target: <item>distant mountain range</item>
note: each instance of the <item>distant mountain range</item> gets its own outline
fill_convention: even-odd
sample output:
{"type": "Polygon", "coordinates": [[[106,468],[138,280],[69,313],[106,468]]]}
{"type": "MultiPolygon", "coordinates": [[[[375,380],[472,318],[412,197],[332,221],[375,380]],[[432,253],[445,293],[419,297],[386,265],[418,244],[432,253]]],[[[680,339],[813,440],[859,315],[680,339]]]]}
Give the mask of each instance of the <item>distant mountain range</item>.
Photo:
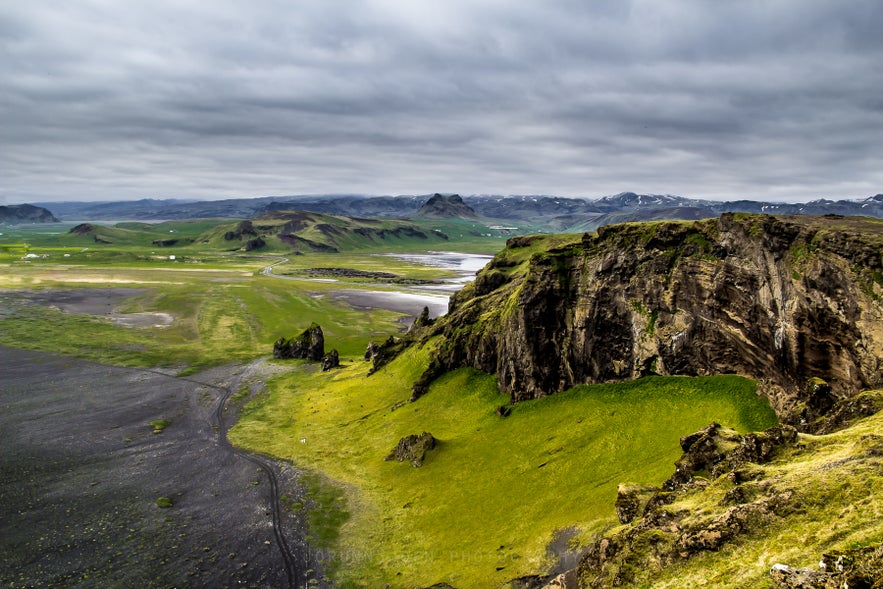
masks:
{"type": "Polygon", "coordinates": [[[823,215],[832,214],[883,217],[883,193],[862,199],[836,201],[824,199],[803,203],[774,203],[746,200],[719,202],[672,195],[653,195],[624,192],[619,194],[596,199],[569,198],[543,195],[520,195],[512,196],[478,195],[439,199],[440,195],[384,196],[340,195],[279,196],[205,201],[167,199],[146,199],[134,201],[34,203],[49,210],[62,221],[163,220],[194,218],[253,218],[263,213],[280,210],[299,210],[356,217],[381,217],[408,218],[422,216],[430,209],[434,216],[445,218],[463,218],[472,212],[484,220],[510,223],[539,230],[554,231],[586,231],[617,222],[674,219],[687,220],[714,217],[726,212],[823,215]]]}

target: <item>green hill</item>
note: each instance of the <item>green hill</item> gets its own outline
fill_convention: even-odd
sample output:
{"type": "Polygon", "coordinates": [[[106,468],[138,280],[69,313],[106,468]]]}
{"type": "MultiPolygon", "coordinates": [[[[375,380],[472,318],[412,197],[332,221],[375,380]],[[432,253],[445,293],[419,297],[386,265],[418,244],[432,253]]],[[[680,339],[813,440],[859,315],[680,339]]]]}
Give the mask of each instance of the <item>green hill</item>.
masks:
{"type": "Polygon", "coordinates": [[[218,226],[204,233],[197,239],[198,243],[209,244],[221,249],[292,251],[301,253],[318,252],[326,253],[368,249],[399,250],[406,249],[426,250],[445,246],[453,240],[444,229],[456,230],[455,240],[460,241],[465,230],[466,238],[493,238],[492,231],[476,223],[450,222],[424,222],[420,223],[402,220],[357,218],[301,211],[280,211],[266,213],[254,219],[218,226]]]}

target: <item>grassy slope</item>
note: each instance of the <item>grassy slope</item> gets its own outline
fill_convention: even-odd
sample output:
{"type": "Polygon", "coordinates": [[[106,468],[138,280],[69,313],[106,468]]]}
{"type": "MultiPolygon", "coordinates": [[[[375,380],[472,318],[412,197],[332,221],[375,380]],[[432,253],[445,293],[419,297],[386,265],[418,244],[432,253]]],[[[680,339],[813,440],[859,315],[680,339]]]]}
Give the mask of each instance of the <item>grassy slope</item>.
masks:
{"type": "Polygon", "coordinates": [[[584,535],[612,522],[616,486],[620,481],[657,482],[670,474],[672,462],[679,456],[678,438],[716,419],[743,430],[764,428],[775,421],[771,411],[754,393],[754,383],[732,376],[700,379],[654,378],[632,383],[586,387],[516,406],[510,418],[497,417],[494,409],[503,402],[492,377],[464,369],[447,375],[434,384],[429,394],[413,404],[402,403],[427,360],[426,350],[412,349],[378,373],[366,377],[367,363],[359,363],[332,373],[318,373],[313,369],[296,370],[269,383],[269,394],[250,406],[230,435],[234,443],[316,469],[347,490],[349,519],[340,538],[340,585],[410,587],[444,580],[463,587],[489,586],[525,574],[541,572],[549,565],[545,549],[555,531],[576,525],[584,535]],[[383,459],[402,436],[429,430],[441,443],[420,469],[383,459]]]}

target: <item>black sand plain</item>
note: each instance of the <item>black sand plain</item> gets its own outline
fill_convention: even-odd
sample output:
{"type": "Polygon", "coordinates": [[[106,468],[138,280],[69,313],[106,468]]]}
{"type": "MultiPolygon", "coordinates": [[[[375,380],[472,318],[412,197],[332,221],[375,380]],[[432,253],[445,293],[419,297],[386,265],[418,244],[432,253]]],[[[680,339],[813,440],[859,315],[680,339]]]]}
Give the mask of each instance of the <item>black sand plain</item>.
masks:
{"type": "Polygon", "coordinates": [[[55,355],[0,347],[0,587],[298,587],[320,575],[302,536],[303,525],[298,516],[279,509],[279,494],[300,497],[296,469],[264,458],[236,452],[222,435],[232,417],[222,403],[243,381],[250,366],[224,366],[184,379],[159,371],[114,367],[55,355]],[[171,422],[161,433],[154,433],[149,423],[162,418],[171,422]],[[171,498],[172,507],[162,509],[156,504],[159,497],[171,498]]]}

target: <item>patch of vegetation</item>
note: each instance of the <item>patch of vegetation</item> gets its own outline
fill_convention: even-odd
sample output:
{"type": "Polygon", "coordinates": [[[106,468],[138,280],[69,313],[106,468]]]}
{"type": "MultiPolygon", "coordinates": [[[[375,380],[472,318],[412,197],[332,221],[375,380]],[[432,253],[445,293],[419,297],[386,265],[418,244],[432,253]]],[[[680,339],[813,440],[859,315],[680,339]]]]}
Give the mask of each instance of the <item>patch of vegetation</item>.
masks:
{"type": "Polygon", "coordinates": [[[159,420],[150,421],[148,425],[153,428],[153,434],[158,434],[162,433],[164,429],[171,425],[171,421],[167,419],[157,419],[159,420]]]}
{"type": "Polygon", "coordinates": [[[655,332],[655,327],[658,316],[658,311],[656,310],[650,311],[644,306],[642,301],[636,299],[631,301],[632,307],[635,311],[646,318],[646,324],[644,328],[644,334],[648,336],[653,336],[655,332]]]}
{"type": "Polygon", "coordinates": [[[307,493],[307,520],[309,531],[309,542],[315,547],[321,549],[329,549],[334,547],[339,537],[341,526],[350,518],[343,490],[330,483],[317,474],[310,474],[301,478],[307,493]]]}
{"type": "Polygon", "coordinates": [[[237,405],[241,404],[249,397],[250,393],[250,389],[248,385],[242,385],[238,391],[234,394],[229,399],[232,404],[237,405]]]}
{"type": "Polygon", "coordinates": [[[163,496],[156,499],[156,503],[157,507],[165,509],[166,508],[170,508],[173,506],[173,502],[171,498],[163,496]]]}
{"type": "Polygon", "coordinates": [[[679,453],[678,438],[716,420],[742,431],[762,429],[776,422],[772,410],[755,392],[755,383],[736,376],[700,378],[654,377],[616,385],[581,386],[560,394],[516,405],[509,416],[501,419],[495,412],[504,400],[497,391],[494,377],[465,368],[440,377],[417,403],[407,403],[411,385],[427,367],[428,349],[411,347],[383,369],[367,377],[368,363],[357,363],[334,373],[296,371],[269,381],[267,392],[247,406],[246,414],[228,435],[236,445],[284,458],[322,473],[343,491],[350,519],[330,520],[342,524],[340,536],[333,543],[337,553],[353,556],[339,563],[335,582],[374,586],[425,586],[443,579],[456,586],[483,586],[542,571],[550,564],[545,550],[555,531],[575,525],[582,541],[614,521],[613,503],[618,482],[656,483],[667,478],[679,453]],[[440,441],[419,470],[383,461],[401,437],[428,430],[440,441]]]}

